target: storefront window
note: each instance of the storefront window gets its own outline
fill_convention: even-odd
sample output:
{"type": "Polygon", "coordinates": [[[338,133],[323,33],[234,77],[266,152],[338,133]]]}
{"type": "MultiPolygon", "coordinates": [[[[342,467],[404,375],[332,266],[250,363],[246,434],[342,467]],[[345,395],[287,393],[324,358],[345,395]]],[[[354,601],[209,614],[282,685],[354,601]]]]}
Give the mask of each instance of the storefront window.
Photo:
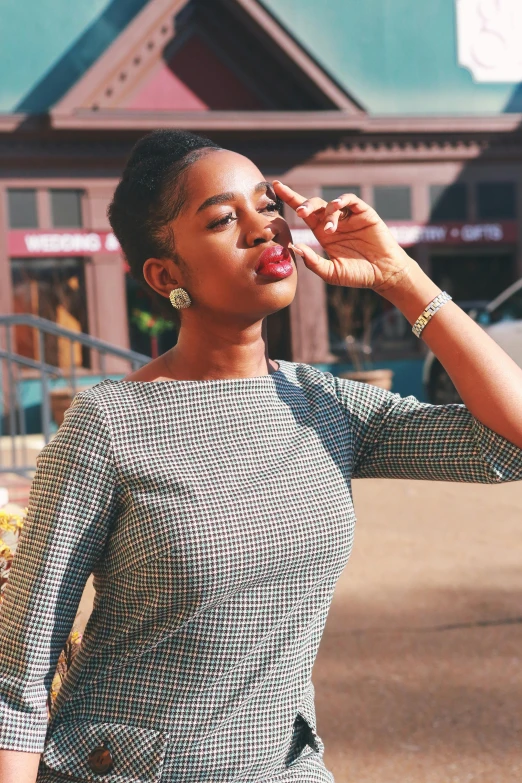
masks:
{"type": "Polygon", "coordinates": [[[490,183],[479,183],[477,186],[477,208],[479,220],[507,220],[516,218],[516,193],[515,184],[510,182],[494,182],[490,183]]]}
{"type": "MultiPolygon", "coordinates": [[[[37,315],[73,331],[88,333],[83,259],[75,258],[26,258],[11,260],[14,312],[37,315]]],[[[36,360],[45,360],[47,363],[64,369],[70,367],[72,361],[75,366],[89,368],[90,363],[89,349],[74,342],[71,354],[71,341],[67,338],[44,333],[44,356],[40,355],[37,330],[29,326],[19,325],[15,327],[15,340],[17,353],[36,360]]]]}
{"type": "Polygon", "coordinates": [[[8,211],[9,227],[13,229],[32,228],[38,228],[38,223],[36,197],[36,191],[33,189],[10,189],[7,191],[8,203],[8,211]]]}
{"type": "Polygon", "coordinates": [[[327,201],[330,201],[345,193],[352,193],[360,198],[361,194],[361,190],[360,186],[356,185],[337,185],[335,186],[326,186],[322,188],[322,198],[327,201]]]}
{"type": "Polygon", "coordinates": [[[81,205],[82,191],[78,190],[59,189],[61,190],[50,190],[52,224],[54,228],[80,228],[83,226],[81,205]]]}
{"type": "Polygon", "coordinates": [[[411,188],[408,186],[378,186],[374,188],[374,208],[383,220],[411,220],[411,188]]]}
{"type": "Polygon", "coordinates": [[[338,357],[341,362],[348,362],[358,369],[368,369],[375,362],[400,358],[418,358],[420,343],[411,331],[409,323],[399,310],[372,290],[330,285],[326,284],[327,295],[330,351],[338,357]]]}
{"type": "Polygon", "coordinates": [[[177,341],[178,330],[174,323],[170,322],[161,315],[155,302],[145,292],[137,281],[128,272],[125,276],[130,349],[155,358],[175,345],[177,341]]]}
{"type": "Polygon", "coordinates": [[[440,288],[447,291],[456,302],[467,307],[480,305],[492,300],[496,296],[506,289],[514,280],[515,259],[513,253],[505,252],[480,252],[476,250],[471,252],[436,254],[431,257],[431,277],[440,288]]]}
{"type": "Polygon", "coordinates": [[[431,209],[430,218],[431,222],[457,221],[464,222],[468,219],[468,209],[467,186],[463,183],[456,183],[449,185],[430,185],[430,201],[431,209]]]}

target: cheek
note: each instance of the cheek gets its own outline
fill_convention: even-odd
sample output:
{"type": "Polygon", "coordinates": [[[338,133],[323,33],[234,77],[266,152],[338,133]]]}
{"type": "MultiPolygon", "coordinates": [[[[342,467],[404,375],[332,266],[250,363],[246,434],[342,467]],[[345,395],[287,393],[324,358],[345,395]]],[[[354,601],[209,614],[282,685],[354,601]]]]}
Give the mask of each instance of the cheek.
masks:
{"type": "Polygon", "coordinates": [[[248,267],[248,263],[246,259],[244,250],[237,247],[236,238],[232,239],[231,235],[225,236],[226,232],[221,232],[195,244],[190,253],[191,259],[187,259],[187,265],[190,269],[190,278],[201,290],[221,288],[229,288],[235,280],[239,285],[247,280],[245,273],[248,267]]]}

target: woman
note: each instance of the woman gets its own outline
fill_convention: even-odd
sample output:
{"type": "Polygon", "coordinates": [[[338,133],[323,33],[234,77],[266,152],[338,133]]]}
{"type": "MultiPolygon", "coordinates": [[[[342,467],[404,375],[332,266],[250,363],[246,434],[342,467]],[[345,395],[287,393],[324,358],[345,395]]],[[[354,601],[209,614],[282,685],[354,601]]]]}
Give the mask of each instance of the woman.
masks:
{"type": "Polygon", "coordinates": [[[108,212],[134,276],[181,319],[177,346],[120,381],[107,379],[76,395],[55,438],[40,452],[28,511],[1,617],[0,692],[3,714],[0,736],[0,779],[5,783],[105,780],[120,783],[333,781],[323,762],[324,746],[316,730],[311,672],[335,585],[349,558],[355,522],[350,485],[351,477],[394,477],[494,483],[522,478],[522,372],[500,348],[430,280],[397,244],[375,212],[355,195],[346,194],[328,204],[317,198],[307,200],[280,182],[268,183],[250,160],[191,134],[160,130],[136,144],[108,212]],[[269,358],[266,343],[266,316],[291,303],[297,284],[296,254],[325,281],[342,286],[370,287],[398,307],[412,325],[435,298],[434,315],[421,319],[418,331],[446,368],[466,405],[433,406],[322,372],[308,365],[269,358]],[[60,650],[70,630],[86,580],[93,571],[97,596],[80,648],[46,726],[46,694],[60,650]],[[293,246],[278,198],[303,218],[329,256],[326,261],[304,245],[293,246]]]}

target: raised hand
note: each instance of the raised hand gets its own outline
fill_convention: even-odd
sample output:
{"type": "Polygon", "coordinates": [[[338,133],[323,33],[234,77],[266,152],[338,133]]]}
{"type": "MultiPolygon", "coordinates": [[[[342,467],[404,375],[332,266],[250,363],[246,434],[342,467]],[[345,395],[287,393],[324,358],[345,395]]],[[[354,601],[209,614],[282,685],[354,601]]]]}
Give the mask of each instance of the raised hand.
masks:
{"type": "Polygon", "coordinates": [[[302,243],[291,246],[303,258],[305,265],[328,283],[334,285],[369,288],[382,293],[397,284],[407,273],[409,267],[415,263],[398,244],[385,224],[371,207],[354,194],[344,194],[329,202],[317,197],[307,199],[276,179],[273,183],[274,192],[304,220],[328,255],[328,260],[316,254],[314,250],[302,243]]]}

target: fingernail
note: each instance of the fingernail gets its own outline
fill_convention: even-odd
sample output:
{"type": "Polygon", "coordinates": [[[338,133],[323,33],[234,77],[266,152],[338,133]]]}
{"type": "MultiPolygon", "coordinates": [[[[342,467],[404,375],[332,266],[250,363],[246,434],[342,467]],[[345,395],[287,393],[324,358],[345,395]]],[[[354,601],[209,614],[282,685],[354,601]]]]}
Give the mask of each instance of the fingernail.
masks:
{"type": "Polygon", "coordinates": [[[325,224],[324,229],[325,231],[329,231],[333,229],[334,228],[334,224],[330,221],[325,224]]]}
{"type": "Polygon", "coordinates": [[[302,205],[296,208],[296,212],[303,211],[304,211],[308,208],[306,206],[302,205]]]}
{"type": "Polygon", "coordinates": [[[289,248],[293,249],[298,255],[303,256],[304,256],[304,252],[302,250],[291,243],[289,243],[289,248]]]}
{"type": "Polygon", "coordinates": [[[282,182],[278,180],[273,180],[273,184],[282,184],[282,182]]]}
{"type": "Polygon", "coordinates": [[[336,198],[332,200],[332,203],[341,203],[342,199],[339,197],[340,198],[336,198]]]}

